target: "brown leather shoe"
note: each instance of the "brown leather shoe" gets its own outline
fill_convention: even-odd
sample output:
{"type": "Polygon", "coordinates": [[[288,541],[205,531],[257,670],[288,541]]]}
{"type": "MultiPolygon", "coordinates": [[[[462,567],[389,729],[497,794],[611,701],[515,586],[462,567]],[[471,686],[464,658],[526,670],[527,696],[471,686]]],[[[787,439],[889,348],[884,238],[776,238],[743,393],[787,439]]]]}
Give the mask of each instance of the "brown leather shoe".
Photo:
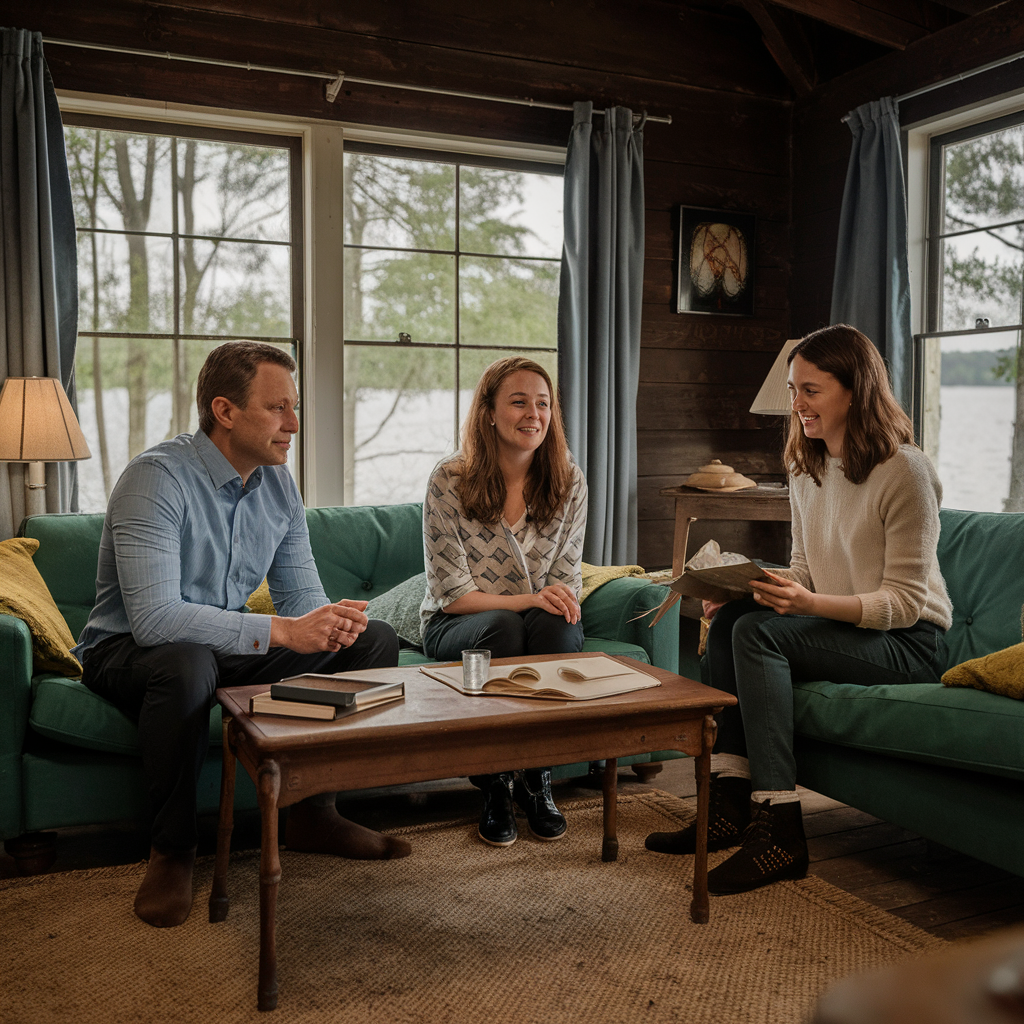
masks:
{"type": "Polygon", "coordinates": [[[285,832],[285,844],[290,851],[324,853],[360,860],[395,859],[407,856],[412,852],[411,844],[403,838],[385,835],[350,821],[340,815],[335,807],[323,807],[303,802],[290,807],[285,832]]]}
{"type": "Polygon", "coordinates": [[[196,852],[196,848],[183,852],[163,853],[152,847],[146,873],[137,893],[134,904],[135,913],[140,919],[154,927],[173,927],[183,924],[188,918],[192,903],[192,875],[196,852]]]}

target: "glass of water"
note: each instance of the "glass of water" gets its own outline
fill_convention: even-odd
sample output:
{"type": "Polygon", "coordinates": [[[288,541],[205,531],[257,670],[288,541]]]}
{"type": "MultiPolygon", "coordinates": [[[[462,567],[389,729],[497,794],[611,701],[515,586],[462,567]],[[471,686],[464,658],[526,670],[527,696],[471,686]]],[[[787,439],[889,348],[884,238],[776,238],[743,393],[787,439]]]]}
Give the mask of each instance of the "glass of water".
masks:
{"type": "Polygon", "coordinates": [[[490,656],[490,651],[485,649],[462,650],[463,685],[466,690],[481,691],[489,676],[490,656]]]}

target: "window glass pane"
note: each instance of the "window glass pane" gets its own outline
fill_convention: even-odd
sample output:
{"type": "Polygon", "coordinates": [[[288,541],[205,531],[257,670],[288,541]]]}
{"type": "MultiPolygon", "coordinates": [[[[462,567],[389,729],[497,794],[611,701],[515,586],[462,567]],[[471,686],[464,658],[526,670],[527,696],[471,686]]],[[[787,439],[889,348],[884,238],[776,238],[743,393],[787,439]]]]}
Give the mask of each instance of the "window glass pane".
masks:
{"type": "Polygon", "coordinates": [[[290,247],[276,245],[184,239],[180,243],[181,261],[180,298],[181,304],[181,332],[187,334],[255,335],[259,337],[288,336],[291,332],[291,286],[290,247]]]}
{"type": "Polygon", "coordinates": [[[184,234],[198,234],[250,239],[285,241],[290,240],[289,151],[279,148],[179,139],[177,143],[179,214],[179,230],[184,234]]]}
{"type": "Polygon", "coordinates": [[[65,136],[76,221],[79,227],[96,227],[115,230],[170,232],[172,228],[170,154],[171,142],[169,138],[70,126],[66,126],[65,136]]]}
{"type": "Polygon", "coordinates": [[[80,299],[79,330],[128,331],[135,333],[168,333],[173,330],[173,248],[171,238],[78,231],[78,274],[80,299]]]}
{"type": "Polygon", "coordinates": [[[455,257],[431,254],[391,252],[352,248],[345,248],[345,338],[355,340],[398,340],[400,332],[409,334],[413,343],[454,344],[455,316],[455,257]]]}
{"type": "Polygon", "coordinates": [[[984,136],[944,147],[945,191],[944,232],[958,231],[973,227],[1024,219],[1024,126],[1019,125],[984,136]]]}
{"type": "Polygon", "coordinates": [[[347,434],[355,440],[347,455],[346,492],[353,504],[388,504],[423,500],[429,474],[440,458],[454,450],[455,399],[455,354],[453,349],[427,349],[417,351],[414,356],[406,349],[363,346],[345,346],[345,405],[347,434]]]}
{"type": "Polygon", "coordinates": [[[563,232],[562,210],[563,202],[563,180],[562,176],[464,166],[460,169],[460,251],[471,252],[560,258],[563,232]]]}
{"type": "MultiPolygon", "coordinates": [[[[1024,237],[1016,229],[1011,233],[1020,237],[1012,243],[1007,238],[994,237],[995,233],[981,232],[944,239],[941,244],[943,253],[942,270],[943,285],[939,330],[973,329],[977,326],[998,326],[1021,323],[1021,296],[1024,255],[1021,250],[1024,237]]],[[[1011,236],[1007,228],[997,233],[1001,236],[1011,236]]]]}
{"type": "MultiPolygon", "coordinates": [[[[474,390],[487,366],[499,359],[519,354],[507,351],[482,349],[461,349],[459,356],[460,385],[459,400],[459,411],[460,432],[471,403],[474,390]]],[[[557,389],[557,352],[522,352],[546,369],[557,389]]]]}
{"type": "Polygon", "coordinates": [[[450,251],[455,249],[455,168],[453,164],[352,153],[346,153],[344,158],[345,240],[346,244],[450,251]]]}
{"type": "MultiPolygon", "coordinates": [[[[78,463],[80,506],[82,512],[104,511],[111,488],[131,458],[155,444],[180,433],[194,433],[198,426],[198,412],[195,399],[196,378],[208,352],[222,342],[161,339],[80,338],[76,355],[76,376],[79,420],[93,457],[78,463]]],[[[295,471],[296,445],[289,454],[289,466],[295,471]]],[[[289,342],[278,346],[294,357],[294,346],[289,342]]]]}
{"type": "Polygon", "coordinates": [[[557,315],[560,263],[552,262],[464,256],[460,261],[460,342],[464,344],[499,344],[504,346],[553,347],[557,346],[557,315]]]}

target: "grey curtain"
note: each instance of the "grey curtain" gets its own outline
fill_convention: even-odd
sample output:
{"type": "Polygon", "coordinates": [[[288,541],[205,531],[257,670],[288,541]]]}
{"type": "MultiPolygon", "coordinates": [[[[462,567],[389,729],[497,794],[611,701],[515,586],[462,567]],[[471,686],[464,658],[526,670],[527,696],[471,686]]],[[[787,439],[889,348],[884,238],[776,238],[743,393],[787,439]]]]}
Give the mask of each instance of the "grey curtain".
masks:
{"type": "MultiPolygon", "coordinates": [[[[7,28],[2,29],[2,62],[0,66],[0,386],[7,376],[46,376],[60,378],[75,408],[74,366],[78,313],[77,261],[75,223],[60,113],[52,82],[42,54],[42,38],[39,33],[7,28]]],[[[14,535],[25,512],[23,464],[0,464],[0,540],[14,535]]],[[[70,511],[77,503],[74,463],[47,465],[47,512],[70,511]]]]}
{"type": "Polygon", "coordinates": [[[567,152],[564,185],[564,236],[558,317],[559,351],[559,384],[570,448],[588,481],[589,507],[584,559],[593,564],[623,564],[636,562],[637,512],[636,400],[638,387],[644,248],[643,118],[634,129],[632,111],[619,106],[606,110],[599,129],[592,126],[592,102],[574,103],[574,121],[567,152]]]}
{"type": "Polygon", "coordinates": [[[847,116],[853,139],[842,205],[831,309],[831,323],[847,323],[858,328],[874,342],[887,362],[895,395],[907,411],[911,410],[913,379],[913,350],[908,260],[907,207],[897,104],[888,97],[859,106],[847,116]]]}

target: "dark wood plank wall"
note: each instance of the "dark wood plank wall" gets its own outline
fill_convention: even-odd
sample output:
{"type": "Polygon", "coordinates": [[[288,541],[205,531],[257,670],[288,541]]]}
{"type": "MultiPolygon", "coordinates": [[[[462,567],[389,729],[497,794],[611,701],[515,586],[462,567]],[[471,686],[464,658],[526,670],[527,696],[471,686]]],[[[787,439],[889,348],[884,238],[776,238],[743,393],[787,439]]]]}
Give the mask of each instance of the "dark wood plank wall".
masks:
{"type": "MultiPolygon", "coordinates": [[[[656,493],[717,456],[756,478],[780,478],[777,422],[745,412],[789,329],[790,91],[749,18],[741,10],[695,11],[664,0],[522,1],[502,5],[463,0],[334,4],[321,0],[218,0],[159,3],[120,0],[91,4],[0,0],[0,24],[41,30],[45,36],[323,71],[344,70],[348,75],[563,102],[592,98],[598,108],[617,103],[674,117],[672,126],[653,124],[646,129],[647,238],[640,390],[638,398],[640,561],[654,568],[671,562],[672,507],[656,493]],[[758,216],[756,315],[751,319],[674,313],[674,211],[680,203],[751,212],[758,216]]],[[[346,84],[337,104],[326,103],[322,83],[310,80],[53,46],[45,52],[57,88],[564,146],[571,114],[346,84]]],[[[731,525],[719,537],[733,546],[757,546],[763,532],[731,525]]]]}
{"type": "MultiPolygon", "coordinates": [[[[860,104],[886,96],[897,96],[1024,51],[1024,0],[1009,1],[925,38],[836,79],[795,104],[793,122],[793,226],[794,248],[791,284],[792,326],[798,335],[829,323],[829,318],[838,226],[851,140],[849,129],[840,118],[860,104]]],[[[1005,93],[1024,90],[1024,62],[1017,62],[906,102],[901,107],[901,123],[909,124],[1005,93]]]]}

